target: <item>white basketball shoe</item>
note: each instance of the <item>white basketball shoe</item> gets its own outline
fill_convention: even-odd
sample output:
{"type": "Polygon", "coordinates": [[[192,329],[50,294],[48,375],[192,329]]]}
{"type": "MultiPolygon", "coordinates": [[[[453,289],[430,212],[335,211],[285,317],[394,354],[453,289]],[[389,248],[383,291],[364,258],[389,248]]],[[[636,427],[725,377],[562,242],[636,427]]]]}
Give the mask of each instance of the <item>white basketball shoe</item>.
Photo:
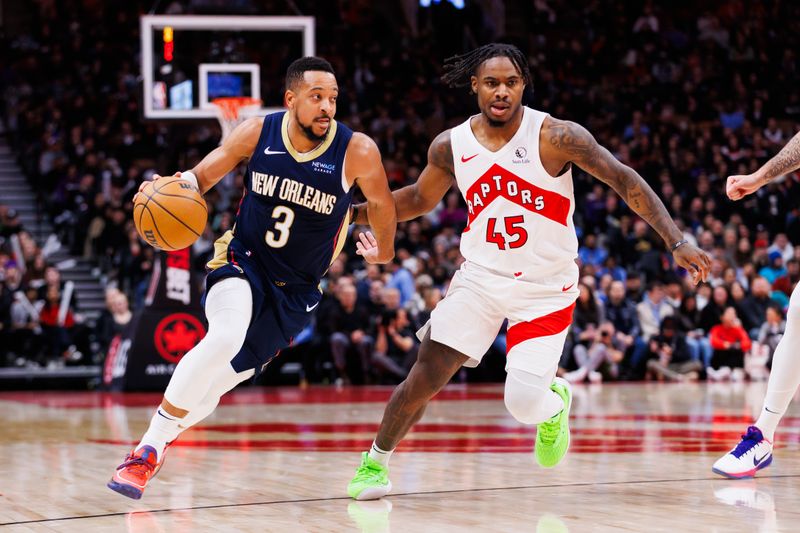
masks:
{"type": "Polygon", "coordinates": [[[728,478],[738,479],[754,477],[756,472],[771,465],[773,443],[763,437],[761,430],[754,426],[750,426],[737,446],[714,463],[712,470],[715,473],[728,478]]]}

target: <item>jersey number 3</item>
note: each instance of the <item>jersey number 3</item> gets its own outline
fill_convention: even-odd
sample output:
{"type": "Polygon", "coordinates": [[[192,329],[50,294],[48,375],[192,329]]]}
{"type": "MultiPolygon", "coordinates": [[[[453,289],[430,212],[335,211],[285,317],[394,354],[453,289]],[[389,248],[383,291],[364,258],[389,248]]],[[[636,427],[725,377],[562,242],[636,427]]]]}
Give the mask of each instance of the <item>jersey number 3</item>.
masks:
{"type": "Polygon", "coordinates": [[[497,218],[489,218],[487,222],[487,228],[486,241],[496,244],[500,250],[505,250],[507,246],[512,249],[521,247],[528,241],[528,233],[522,225],[525,218],[521,215],[504,217],[505,234],[509,237],[508,241],[502,233],[496,231],[497,218]],[[514,240],[509,239],[514,238],[514,240]]]}
{"type": "Polygon", "coordinates": [[[273,209],[271,217],[275,220],[273,229],[266,232],[265,239],[266,243],[271,247],[278,248],[285,246],[288,241],[290,233],[290,229],[293,223],[295,216],[293,210],[285,206],[277,206],[273,209]]]}

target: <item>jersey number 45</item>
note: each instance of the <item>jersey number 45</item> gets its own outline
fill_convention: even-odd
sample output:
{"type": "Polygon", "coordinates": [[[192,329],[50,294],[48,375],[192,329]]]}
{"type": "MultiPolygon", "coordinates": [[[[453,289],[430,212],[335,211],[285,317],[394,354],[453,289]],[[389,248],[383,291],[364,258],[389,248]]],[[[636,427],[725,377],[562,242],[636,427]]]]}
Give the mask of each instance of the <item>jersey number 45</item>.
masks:
{"type": "Polygon", "coordinates": [[[497,223],[498,218],[489,218],[487,222],[487,228],[486,241],[497,245],[500,250],[505,250],[507,247],[511,249],[519,248],[525,245],[528,239],[528,233],[522,225],[524,222],[524,217],[520,215],[505,217],[503,221],[505,228],[505,234],[496,231],[497,223]]]}

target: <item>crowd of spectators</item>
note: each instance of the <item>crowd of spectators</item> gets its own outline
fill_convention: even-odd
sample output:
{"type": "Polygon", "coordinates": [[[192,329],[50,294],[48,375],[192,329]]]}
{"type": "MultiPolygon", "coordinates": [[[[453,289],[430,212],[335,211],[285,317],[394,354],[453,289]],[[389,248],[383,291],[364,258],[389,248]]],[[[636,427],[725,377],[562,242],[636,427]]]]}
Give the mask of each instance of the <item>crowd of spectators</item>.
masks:
{"type": "MultiPolygon", "coordinates": [[[[526,97],[527,104],[584,125],[621,161],[637,170],[658,193],[688,239],[714,256],[710,279],[696,288],[674,266],[660,239],[613,192],[577,168],[574,173],[576,196],[575,222],[580,238],[581,291],[559,371],[573,381],[653,378],[670,380],[763,378],[783,327],[782,318],[800,271],[800,207],[800,176],[793,174],[734,204],[724,197],[725,177],[755,171],[795,133],[800,115],[798,36],[784,23],[800,16],[800,4],[778,0],[750,3],[739,0],[693,3],[572,2],[547,0],[526,3],[475,1],[460,12],[446,1],[424,9],[415,2],[381,3],[355,1],[291,3],[294,9],[317,17],[317,52],[334,64],[341,89],[337,119],[373,137],[380,147],[392,189],[415,181],[425,163],[428,144],[437,133],[477,112],[473,96],[439,83],[443,58],[497,38],[515,43],[528,55],[535,84],[526,97]]],[[[75,254],[95,260],[111,284],[138,309],[155,256],[138,238],[130,220],[131,198],[142,178],[191,167],[218,143],[218,130],[206,125],[176,125],[141,121],[138,79],[138,15],[151,7],[140,0],[112,8],[94,0],[34,1],[36,22],[25,36],[5,36],[0,55],[0,87],[5,105],[0,111],[12,144],[63,244],[75,254]]],[[[306,336],[329,361],[333,379],[362,383],[401,380],[414,360],[418,343],[413,333],[447,291],[448,280],[460,264],[459,235],[467,219],[461,196],[453,190],[432,213],[398,227],[395,262],[383,268],[363,265],[351,240],[330,270],[315,326],[306,336]]],[[[194,249],[198,271],[210,255],[214,238],[232,226],[242,184],[241,171],[231,182],[208,193],[209,225],[194,249]]],[[[30,286],[15,279],[13,258],[4,247],[0,305],[3,335],[8,335],[11,295],[30,286]]],[[[169,2],[169,12],[192,13],[214,2],[169,2]]],[[[505,342],[502,329],[488,359],[502,360],[505,342]]],[[[298,14],[280,4],[267,14],[298,14]]],[[[235,8],[253,13],[251,2],[239,1],[235,8]]],[[[47,305],[48,291],[36,296],[47,305]]],[[[498,378],[491,371],[475,378],[498,378]]],[[[114,330],[115,314],[104,330],[114,330]]]]}
{"type": "Polygon", "coordinates": [[[75,301],[72,288],[67,288],[58,269],[46,261],[44,252],[19,221],[19,215],[14,209],[0,203],[0,364],[45,366],[58,362],[78,363],[83,361],[84,353],[90,354],[89,332],[80,315],[75,312],[75,301]]]}

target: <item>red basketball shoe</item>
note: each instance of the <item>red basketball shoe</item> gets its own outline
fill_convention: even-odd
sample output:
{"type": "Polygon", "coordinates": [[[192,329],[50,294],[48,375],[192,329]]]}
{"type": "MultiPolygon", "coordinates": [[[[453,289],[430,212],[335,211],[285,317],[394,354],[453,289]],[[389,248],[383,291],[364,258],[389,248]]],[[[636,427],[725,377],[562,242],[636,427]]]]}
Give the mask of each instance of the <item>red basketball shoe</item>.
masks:
{"type": "MultiPolygon", "coordinates": [[[[163,463],[163,457],[159,462],[156,450],[148,444],[131,452],[122,464],[118,466],[107,486],[112,490],[133,499],[140,499],[148,482],[157,474],[163,463]]],[[[164,453],[168,447],[172,443],[168,443],[164,453]]]]}

